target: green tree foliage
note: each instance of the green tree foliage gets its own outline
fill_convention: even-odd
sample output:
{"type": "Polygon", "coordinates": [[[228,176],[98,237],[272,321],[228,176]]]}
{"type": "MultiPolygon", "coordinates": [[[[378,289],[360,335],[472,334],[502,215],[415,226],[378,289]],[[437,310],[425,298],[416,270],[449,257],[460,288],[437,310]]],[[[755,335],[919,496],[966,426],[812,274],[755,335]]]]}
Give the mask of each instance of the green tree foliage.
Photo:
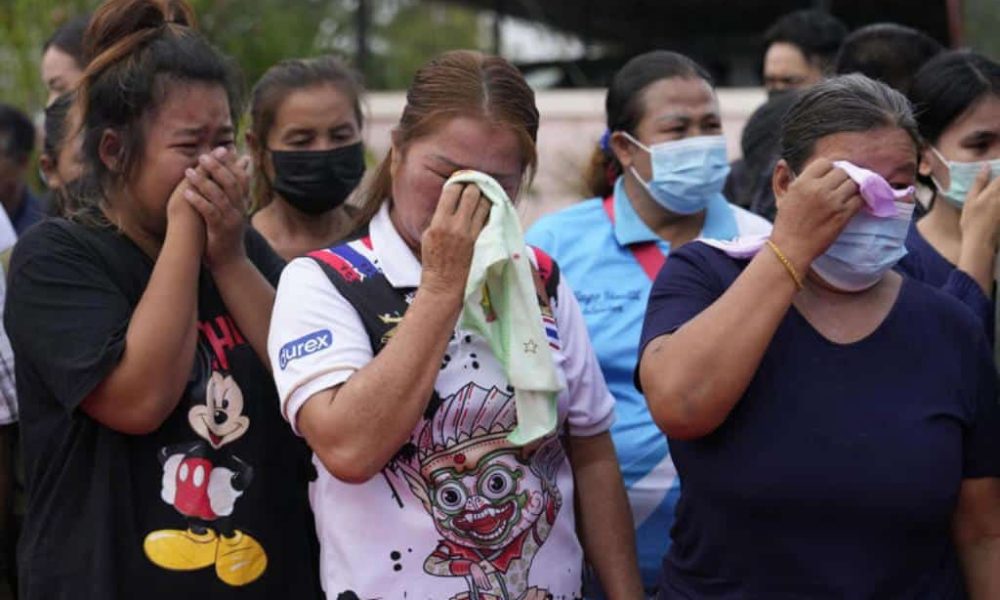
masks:
{"type": "Polygon", "coordinates": [[[407,87],[417,69],[430,58],[446,50],[460,48],[483,49],[481,41],[479,19],[475,13],[466,9],[423,2],[419,3],[401,3],[394,15],[375,23],[372,44],[372,55],[366,78],[369,86],[374,89],[398,89],[407,87]]]}
{"type": "Polygon", "coordinates": [[[1000,59],[1000,9],[997,0],[968,0],[964,1],[965,44],[996,60],[1000,59]]]}
{"type": "MultiPolygon", "coordinates": [[[[267,68],[282,59],[334,53],[352,63],[358,49],[356,41],[358,0],[189,0],[196,12],[201,30],[240,66],[247,86],[251,86],[267,68]]],[[[369,0],[369,54],[364,74],[368,89],[400,89],[406,87],[418,67],[431,57],[447,49],[482,47],[480,19],[474,11],[456,5],[414,0],[369,0]]],[[[57,26],[71,17],[94,9],[99,3],[95,0],[0,0],[0,101],[34,111],[41,110],[45,96],[39,73],[41,46],[57,26]]]]}
{"type": "Polygon", "coordinates": [[[74,15],[84,13],[92,3],[85,0],[0,0],[0,101],[33,111],[42,107],[46,95],[40,80],[39,67],[42,46],[57,26],[74,15]]]}

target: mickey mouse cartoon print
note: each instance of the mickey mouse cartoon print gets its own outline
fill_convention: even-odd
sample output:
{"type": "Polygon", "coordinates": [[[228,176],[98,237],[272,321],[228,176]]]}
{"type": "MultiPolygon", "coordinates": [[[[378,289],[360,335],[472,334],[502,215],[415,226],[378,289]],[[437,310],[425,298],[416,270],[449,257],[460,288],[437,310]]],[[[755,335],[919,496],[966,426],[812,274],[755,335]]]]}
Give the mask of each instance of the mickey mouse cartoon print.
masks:
{"type": "Polygon", "coordinates": [[[164,529],[151,532],[145,537],[144,550],[148,558],[161,568],[178,571],[194,571],[214,566],[219,579],[232,587],[252,583],[263,574],[267,566],[267,555],[259,542],[247,533],[235,528],[232,517],[235,504],[253,480],[253,468],[225,447],[247,433],[251,422],[244,413],[244,400],[242,392],[232,376],[213,370],[205,387],[205,403],[196,403],[189,409],[188,422],[200,439],[161,448],[159,457],[163,467],[161,498],[187,519],[187,529],[164,529]]]}

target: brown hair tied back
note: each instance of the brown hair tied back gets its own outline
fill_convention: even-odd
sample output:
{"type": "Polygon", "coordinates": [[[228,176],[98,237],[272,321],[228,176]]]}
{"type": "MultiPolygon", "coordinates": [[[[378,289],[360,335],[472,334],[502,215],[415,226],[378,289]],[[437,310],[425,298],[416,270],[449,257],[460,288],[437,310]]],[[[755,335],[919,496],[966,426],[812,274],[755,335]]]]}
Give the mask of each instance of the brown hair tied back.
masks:
{"type": "Polygon", "coordinates": [[[191,82],[218,84],[227,92],[232,120],[236,123],[240,108],[237,79],[234,68],[194,29],[196,16],[184,0],[107,0],[94,13],[85,35],[84,54],[89,63],[82,78],[77,96],[82,116],[84,135],[83,153],[86,176],[93,182],[98,198],[81,199],[81,209],[91,208],[109,195],[109,190],[127,180],[141,163],[144,144],[140,119],[159,105],[167,95],[170,83],[191,82]],[[102,136],[109,130],[118,132],[122,140],[121,150],[114,170],[101,161],[99,148],[102,136]]]}
{"type": "Polygon", "coordinates": [[[360,76],[332,55],[306,59],[289,59],[281,61],[268,69],[254,87],[251,93],[250,110],[251,121],[250,128],[258,143],[253,159],[257,166],[254,177],[252,210],[256,211],[270,203],[272,194],[270,184],[264,174],[263,168],[267,146],[267,140],[281,105],[292,92],[322,85],[333,85],[350,100],[359,129],[363,129],[364,117],[361,107],[363,89],[360,76]]]}
{"type": "MultiPolygon", "coordinates": [[[[463,116],[486,119],[497,125],[511,129],[519,137],[526,183],[532,180],[537,163],[536,143],[539,118],[533,91],[516,68],[502,58],[473,51],[459,50],[444,53],[433,59],[418,70],[407,92],[407,101],[399,123],[393,131],[394,146],[404,154],[408,144],[431,133],[448,120],[463,116]]],[[[362,208],[356,223],[358,227],[367,224],[392,194],[391,155],[382,160],[372,179],[361,194],[362,208]]]]}
{"type": "MultiPolygon", "coordinates": [[[[700,78],[712,86],[713,82],[709,73],[695,61],[679,53],[663,50],[656,50],[633,57],[615,74],[608,89],[605,101],[607,136],[617,131],[624,131],[634,135],[639,124],[645,114],[644,91],[653,84],[661,80],[676,78],[700,78]]],[[[610,147],[602,141],[591,156],[584,175],[585,182],[591,195],[602,198],[609,196],[613,192],[615,180],[623,173],[622,168],[610,147]]]]}

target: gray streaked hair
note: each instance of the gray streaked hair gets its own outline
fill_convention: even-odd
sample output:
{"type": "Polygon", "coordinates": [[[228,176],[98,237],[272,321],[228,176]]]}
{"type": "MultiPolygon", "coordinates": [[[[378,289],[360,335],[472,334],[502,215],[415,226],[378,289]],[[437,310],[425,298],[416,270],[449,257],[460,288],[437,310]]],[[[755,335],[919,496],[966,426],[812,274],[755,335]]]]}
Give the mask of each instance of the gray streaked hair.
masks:
{"type": "Polygon", "coordinates": [[[819,83],[805,91],[786,113],[781,132],[781,157],[787,162],[794,172],[799,173],[814,152],[816,144],[820,139],[833,134],[849,132],[864,132],[887,127],[895,127],[904,130],[914,142],[915,151],[921,146],[920,138],[911,105],[904,95],[886,85],[859,74],[852,74],[831,78],[819,83]]]}

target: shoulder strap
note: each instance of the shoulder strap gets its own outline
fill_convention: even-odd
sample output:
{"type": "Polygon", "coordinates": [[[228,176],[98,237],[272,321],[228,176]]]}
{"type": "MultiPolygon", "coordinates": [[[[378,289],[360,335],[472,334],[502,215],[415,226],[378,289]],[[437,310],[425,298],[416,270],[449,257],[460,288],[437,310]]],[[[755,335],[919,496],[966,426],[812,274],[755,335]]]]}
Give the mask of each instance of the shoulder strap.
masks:
{"type": "Polygon", "coordinates": [[[541,284],[540,289],[544,291],[548,299],[554,300],[558,300],[557,294],[560,281],[560,271],[558,265],[549,255],[539,248],[533,246],[529,246],[533,253],[536,259],[537,269],[536,268],[537,277],[541,284]]]}
{"type": "MultiPolygon", "coordinates": [[[[665,262],[666,258],[655,242],[649,241],[629,245],[629,249],[648,277],[651,281],[655,280],[658,274],[665,262]]],[[[615,222],[614,202],[613,196],[608,196],[603,201],[603,206],[613,226],[615,222]]]]}
{"type": "Polygon", "coordinates": [[[408,290],[398,290],[392,286],[381,270],[356,247],[358,243],[368,246],[363,237],[355,242],[344,243],[327,249],[311,252],[307,255],[318,263],[331,282],[360,315],[370,341],[373,353],[377,354],[389,340],[408,307],[405,295],[408,290]]]}

